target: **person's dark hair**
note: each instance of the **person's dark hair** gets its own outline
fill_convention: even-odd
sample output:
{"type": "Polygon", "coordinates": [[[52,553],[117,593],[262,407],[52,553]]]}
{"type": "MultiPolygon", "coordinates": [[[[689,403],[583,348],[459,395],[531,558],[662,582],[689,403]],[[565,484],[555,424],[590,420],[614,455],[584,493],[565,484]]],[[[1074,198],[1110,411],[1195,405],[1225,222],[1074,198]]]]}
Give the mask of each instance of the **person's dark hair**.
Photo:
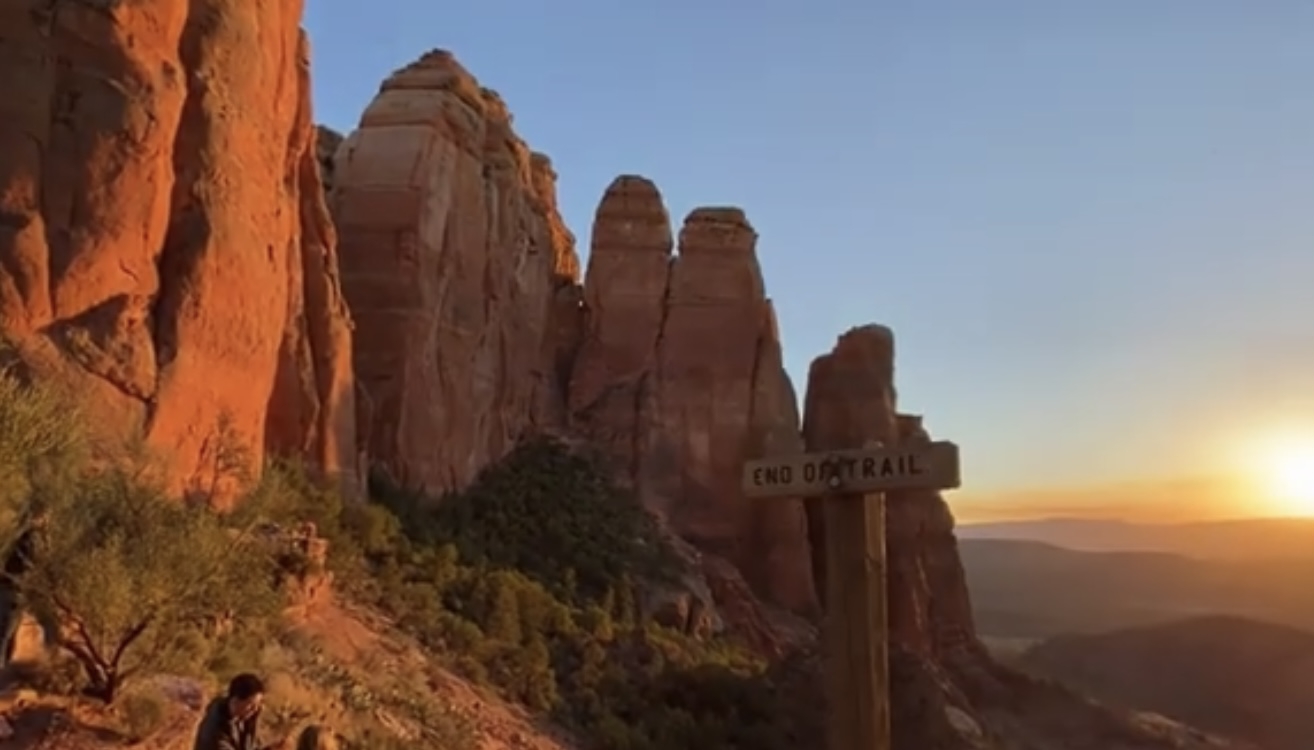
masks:
{"type": "Polygon", "coordinates": [[[265,692],[265,687],[261,679],[253,673],[243,673],[234,677],[229,683],[227,694],[230,699],[246,700],[265,692]]]}

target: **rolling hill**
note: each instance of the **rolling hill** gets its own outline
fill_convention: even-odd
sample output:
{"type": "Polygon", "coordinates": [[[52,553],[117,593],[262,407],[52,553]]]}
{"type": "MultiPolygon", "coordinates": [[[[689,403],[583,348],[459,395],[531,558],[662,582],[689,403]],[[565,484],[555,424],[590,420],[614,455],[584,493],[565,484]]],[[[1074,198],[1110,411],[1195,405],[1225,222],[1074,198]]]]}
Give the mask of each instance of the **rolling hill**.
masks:
{"type": "Polygon", "coordinates": [[[1229,616],[1210,616],[1095,635],[1058,636],[1026,651],[1018,661],[1029,671],[1064,682],[1105,702],[1158,713],[1203,729],[1256,743],[1267,750],[1307,750],[1314,745],[1314,632],[1229,616]]]}

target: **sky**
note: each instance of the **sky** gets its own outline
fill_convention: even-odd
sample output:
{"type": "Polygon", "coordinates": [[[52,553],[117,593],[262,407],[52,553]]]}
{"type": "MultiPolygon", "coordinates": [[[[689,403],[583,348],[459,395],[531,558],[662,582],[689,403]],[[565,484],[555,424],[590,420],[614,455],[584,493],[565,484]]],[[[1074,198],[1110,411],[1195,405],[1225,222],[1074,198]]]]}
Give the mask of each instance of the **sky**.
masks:
{"type": "Polygon", "coordinates": [[[777,309],[789,370],[801,392],[809,363],[850,326],[878,321],[897,333],[900,407],[924,415],[933,434],[961,445],[965,494],[987,497],[1046,487],[1091,487],[1224,474],[1239,466],[1242,443],[1277,432],[1314,435],[1314,4],[1305,0],[808,0],[663,0],[486,0],[459,2],[308,0],[305,22],[312,39],[317,120],[349,132],[387,74],[432,48],[449,48],[483,83],[503,94],[527,143],[554,159],[563,215],[586,256],[593,211],[607,184],[619,173],[641,173],[659,184],[675,223],[697,205],[740,205],[759,231],[758,253],[777,309]]]}

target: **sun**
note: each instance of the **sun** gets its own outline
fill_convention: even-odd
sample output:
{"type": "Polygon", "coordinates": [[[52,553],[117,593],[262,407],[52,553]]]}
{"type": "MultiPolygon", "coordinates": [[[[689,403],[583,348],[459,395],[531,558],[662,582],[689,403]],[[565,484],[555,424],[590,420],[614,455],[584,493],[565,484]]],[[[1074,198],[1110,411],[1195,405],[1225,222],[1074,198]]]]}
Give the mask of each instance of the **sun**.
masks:
{"type": "Polygon", "coordinates": [[[1314,516],[1314,437],[1306,439],[1289,439],[1280,441],[1268,450],[1265,471],[1266,479],[1274,499],[1285,511],[1301,515],[1314,516]]]}

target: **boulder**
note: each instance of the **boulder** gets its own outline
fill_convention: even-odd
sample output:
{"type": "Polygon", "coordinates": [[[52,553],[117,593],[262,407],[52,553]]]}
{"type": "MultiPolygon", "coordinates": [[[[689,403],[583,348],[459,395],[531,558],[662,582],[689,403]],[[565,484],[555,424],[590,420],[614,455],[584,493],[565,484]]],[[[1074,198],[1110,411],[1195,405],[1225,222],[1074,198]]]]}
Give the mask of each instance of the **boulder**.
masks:
{"type": "Polygon", "coordinates": [[[293,622],[302,621],[333,601],[333,573],[328,567],[329,541],[319,536],[316,524],[308,522],[289,528],[273,527],[262,529],[263,539],[274,554],[279,564],[288,601],[284,616],[293,622]]]}

